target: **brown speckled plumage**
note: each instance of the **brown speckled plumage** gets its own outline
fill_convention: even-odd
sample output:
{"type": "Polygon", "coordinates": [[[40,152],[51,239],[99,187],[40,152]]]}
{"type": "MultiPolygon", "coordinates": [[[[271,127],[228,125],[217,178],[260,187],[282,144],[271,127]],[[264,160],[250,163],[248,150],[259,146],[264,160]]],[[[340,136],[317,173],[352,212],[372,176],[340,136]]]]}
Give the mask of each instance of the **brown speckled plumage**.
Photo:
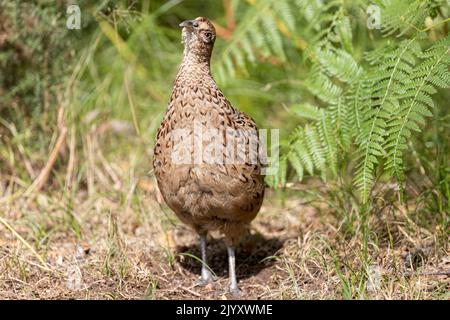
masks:
{"type": "Polygon", "coordinates": [[[249,224],[256,216],[261,206],[264,195],[264,184],[259,161],[255,163],[238,163],[210,164],[206,163],[178,164],[171,162],[174,143],[170,135],[173,130],[184,129],[187,133],[183,138],[187,142],[192,141],[194,134],[193,122],[200,123],[203,129],[217,128],[224,135],[227,128],[256,134],[256,124],[250,117],[235,109],[217,86],[210,73],[210,60],[215,38],[215,28],[209,20],[201,17],[181,24],[183,31],[184,57],[175,80],[172,94],[166,114],[158,131],[155,149],[153,166],[159,189],[166,203],[175,213],[181,221],[191,226],[203,237],[209,230],[218,230],[223,233],[228,246],[233,246],[245,232],[249,224]]]}

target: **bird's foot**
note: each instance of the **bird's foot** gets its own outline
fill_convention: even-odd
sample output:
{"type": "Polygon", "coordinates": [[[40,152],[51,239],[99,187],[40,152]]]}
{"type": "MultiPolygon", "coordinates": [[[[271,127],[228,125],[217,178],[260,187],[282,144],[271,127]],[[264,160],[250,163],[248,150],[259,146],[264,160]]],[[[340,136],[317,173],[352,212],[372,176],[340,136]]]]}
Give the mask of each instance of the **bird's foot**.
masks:
{"type": "Polygon", "coordinates": [[[208,278],[204,279],[205,278],[201,278],[196,282],[196,286],[200,287],[204,287],[214,282],[212,278],[208,278]]]}
{"type": "Polygon", "coordinates": [[[231,286],[230,285],[229,292],[233,298],[240,298],[242,297],[242,293],[240,289],[236,286],[235,287],[231,286]]]}
{"type": "Polygon", "coordinates": [[[214,282],[214,277],[210,271],[206,269],[207,270],[202,270],[202,274],[200,279],[197,281],[196,285],[202,287],[214,282]]]}

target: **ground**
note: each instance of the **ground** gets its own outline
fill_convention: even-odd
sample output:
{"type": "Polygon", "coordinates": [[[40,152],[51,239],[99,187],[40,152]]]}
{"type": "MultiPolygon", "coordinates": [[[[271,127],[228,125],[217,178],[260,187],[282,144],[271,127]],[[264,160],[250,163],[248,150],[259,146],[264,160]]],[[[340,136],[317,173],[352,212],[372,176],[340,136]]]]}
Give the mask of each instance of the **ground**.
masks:
{"type": "MultiPolygon", "coordinates": [[[[231,299],[226,291],[228,282],[227,259],[225,247],[219,236],[214,234],[209,238],[208,247],[209,265],[218,278],[214,283],[203,288],[195,286],[200,273],[199,252],[196,235],[180,223],[167,207],[158,203],[155,189],[151,180],[142,179],[132,184],[128,192],[90,195],[80,190],[75,196],[41,192],[32,196],[11,197],[0,202],[0,210],[3,216],[0,226],[0,298],[5,299],[231,299]]],[[[344,217],[331,213],[329,206],[288,193],[283,195],[269,191],[261,211],[248,234],[237,249],[237,272],[243,299],[450,299],[450,258],[445,230],[430,231],[419,227],[401,207],[387,207],[368,218],[367,228],[351,215],[344,217]]]]}

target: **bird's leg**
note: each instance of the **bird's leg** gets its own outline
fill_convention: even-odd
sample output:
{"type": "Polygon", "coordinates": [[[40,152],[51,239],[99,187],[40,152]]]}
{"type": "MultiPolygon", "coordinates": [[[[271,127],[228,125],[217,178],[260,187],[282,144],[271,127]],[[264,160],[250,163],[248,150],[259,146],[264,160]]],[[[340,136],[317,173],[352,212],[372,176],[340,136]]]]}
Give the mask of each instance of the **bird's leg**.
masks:
{"type": "Polygon", "coordinates": [[[227,245],[228,257],[229,263],[229,267],[230,287],[230,292],[235,296],[240,296],[240,291],[237,285],[237,281],[235,269],[235,251],[233,246],[231,245],[227,245]]]}
{"type": "Polygon", "coordinates": [[[201,274],[201,278],[199,282],[198,281],[198,285],[202,286],[206,285],[210,283],[214,280],[211,272],[208,268],[207,266],[206,245],[206,233],[200,235],[200,247],[202,263],[201,274]]]}

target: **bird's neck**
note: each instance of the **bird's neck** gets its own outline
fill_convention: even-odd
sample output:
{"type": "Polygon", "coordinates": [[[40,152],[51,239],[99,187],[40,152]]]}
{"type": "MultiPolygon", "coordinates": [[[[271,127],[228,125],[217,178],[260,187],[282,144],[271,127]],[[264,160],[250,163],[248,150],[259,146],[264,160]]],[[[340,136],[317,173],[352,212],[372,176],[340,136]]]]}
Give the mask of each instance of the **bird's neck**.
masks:
{"type": "Polygon", "coordinates": [[[210,57],[204,57],[188,53],[184,55],[181,65],[180,65],[176,79],[176,82],[192,81],[193,79],[200,80],[205,80],[210,78],[212,79],[210,67],[210,57]]]}

